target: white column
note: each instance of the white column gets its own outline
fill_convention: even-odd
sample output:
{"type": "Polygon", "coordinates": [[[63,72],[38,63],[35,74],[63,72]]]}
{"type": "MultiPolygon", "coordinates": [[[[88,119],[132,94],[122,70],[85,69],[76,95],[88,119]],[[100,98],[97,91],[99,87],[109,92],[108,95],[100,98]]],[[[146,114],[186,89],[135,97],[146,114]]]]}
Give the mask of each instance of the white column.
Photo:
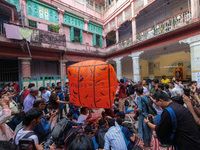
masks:
{"type": "Polygon", "coordinates": [[[194,20],[199,18],[199,0],[191,0],[191,7],[192,19],[194,20]]]}
{"type": "Polygon", "coordinates": [[[122,78],[122,73],[121,60],[123,57],[121,57],[113,59],[116,63],[117,77],[119,80],[122,78]]]}
{"type": "Polygon", "coordinates": [[[200,84],[200,81],[197,80],[200,79],[196,77],[197,73],[200,73],[200,64],[199,66],[200,62],[200,35],[196,35],[198,36],[195,36],[179,41],[179,43],[188,43],[190,46],[190,50],[191,62],[191,66],[192,80],[194,81],[198,81],[198,84],[200,84]]]}
{"type": "Polygon", "coordinates": [[[136,82],[141,81],[140,72],[140,56],[139,58],[140,54],[144,53],[142,52],[135,52],[137,53],[133,53],[130,55],[128,56],[131,56],[133,61],[133,81],[136,82]]]}

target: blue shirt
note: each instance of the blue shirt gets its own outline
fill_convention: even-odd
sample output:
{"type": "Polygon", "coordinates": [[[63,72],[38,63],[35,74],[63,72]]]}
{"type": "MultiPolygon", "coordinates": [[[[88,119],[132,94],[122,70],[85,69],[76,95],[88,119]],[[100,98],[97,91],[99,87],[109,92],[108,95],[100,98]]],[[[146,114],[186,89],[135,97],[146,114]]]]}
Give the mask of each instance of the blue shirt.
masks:
{"type": "Polygon", "coordinates": [[[127,148],[129,149],[127,150],[132,150],[134,145],[130,140],[130,137],[133,137],[133,135],[129,130],[127,127],[123,127],[122,130],[122,131],[125,136],[128,142],[129,141],[130,141],[127,148]]]}
{"type": "Polygon", "coordinates": [[[34,127],[33,131],[35,132],[39,139],[39,141],[41,137],[48,134],[51,130],[51,127],[46,118],[42,117],[42,119],[40,123],[39,125],[38,123],[38,125],[34,127]]]}
{"type": "Polygon", "coordinates": [[[110,146],[111,148],[111,150],[127,150],[126,144],[124,140],[122,132],[118,124],[115,121],[115,126],[110,127],[109,129],[105,135],[105,141],[104,150],[110,150],[110,146]]]}
{"type": "MultiPolygon", "coordinates": [[[[59,96],[60,100],[60,101],[64,101],[64,95],[61,93],[56,94],[59,96]]],[[[60,104],[60,109],[64,108],[64,104],[60,104]]]]}

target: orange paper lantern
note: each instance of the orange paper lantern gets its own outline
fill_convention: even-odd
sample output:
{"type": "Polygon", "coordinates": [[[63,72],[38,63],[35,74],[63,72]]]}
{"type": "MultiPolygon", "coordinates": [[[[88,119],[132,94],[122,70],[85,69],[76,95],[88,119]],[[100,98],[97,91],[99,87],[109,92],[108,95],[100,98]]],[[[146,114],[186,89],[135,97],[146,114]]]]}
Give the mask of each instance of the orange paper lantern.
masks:
{"type": "Polygon", "coordinates": [[[94,108],[109,108],[112,106],[117,88],[118,82],[117,84],[117,79],[116,74],[113,67],[109,64],[105,62],[101,61],[93,60],[88,60],[90,61],[85,61],[77,63],[68,67],[67,72],[69,81],[70,97],[70,101],[73,105],[94,108]]]}

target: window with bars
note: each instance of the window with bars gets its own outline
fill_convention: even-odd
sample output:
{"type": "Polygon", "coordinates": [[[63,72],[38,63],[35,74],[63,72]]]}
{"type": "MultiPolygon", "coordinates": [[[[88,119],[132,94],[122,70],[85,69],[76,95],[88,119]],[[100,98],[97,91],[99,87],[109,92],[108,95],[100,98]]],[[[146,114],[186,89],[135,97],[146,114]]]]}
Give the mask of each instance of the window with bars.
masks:
{"type": "Polygon", "coordinates": [[[93,46],[96,47],[102,47],[103,43],[102,36],[95,34],[93,34],[93,46]]]}
{"type": "Polygon", "coordinates": [[[91,0],[86,0],[86,6],[92,9],[93,9],[93,3],[95,3],[91,0]]]}
{"type": "Polygon", "coordinates": [[[95,11],[101,14],[101,6],[95,3],[95,11]]]}
{"type": "Polygon", "coordinates": [[[33,20],[28,19],[28,26],[32,27],[37,28],[37,22],[33,20]]]}
{"type": "Polygon", "coordinates": [[[71,27],[70,30],[70,41],[73,42],[82,43],[83,41],[83,31],[80,29],[76,29],[78,28],[71,27]]]}
{"type": "Polygon", "coordinates": [[[103,7],[103,11],[106,12],[109,7],[109,6],[113,4],[114,0],[105,0],[104,6],[103,7]]]}

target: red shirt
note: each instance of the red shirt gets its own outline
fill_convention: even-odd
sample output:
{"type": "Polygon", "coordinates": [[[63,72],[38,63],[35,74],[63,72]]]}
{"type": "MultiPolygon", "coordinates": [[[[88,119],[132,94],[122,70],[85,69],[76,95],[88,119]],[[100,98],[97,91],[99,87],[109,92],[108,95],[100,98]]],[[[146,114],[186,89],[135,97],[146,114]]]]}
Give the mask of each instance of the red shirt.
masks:
{"type": "Polygon", "coordinates": [[[16,82],[14,85],[13,83],[13,86],[18,94],[20,91],[19,86],[16,82]]]}
{"type": "Polygon", "coordinates": [[[125,84],[121,84],[120,86],[119,93],[119,98],[123,98],[122,99],[127,97],[126,94],[126,88],[125,84]]]}

